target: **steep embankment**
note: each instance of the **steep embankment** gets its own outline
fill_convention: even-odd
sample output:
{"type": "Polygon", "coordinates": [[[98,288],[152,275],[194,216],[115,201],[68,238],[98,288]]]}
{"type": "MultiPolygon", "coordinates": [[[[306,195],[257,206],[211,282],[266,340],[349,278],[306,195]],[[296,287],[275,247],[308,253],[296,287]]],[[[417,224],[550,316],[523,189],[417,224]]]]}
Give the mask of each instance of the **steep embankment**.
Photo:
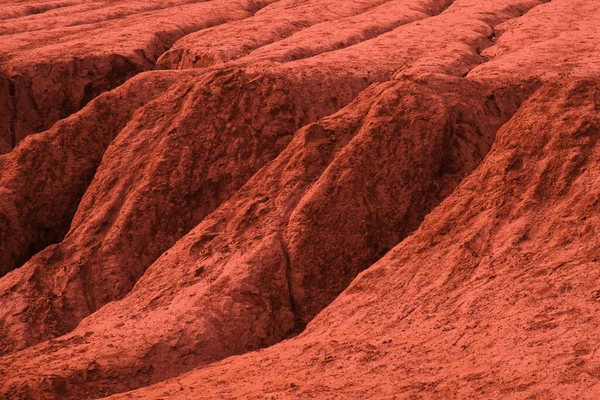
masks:
{"type": "MultiPolygon", "coordinates": [[[[80,396],[119,391],[157,381],[214,360],[279,341],[304,325],[358,274],[419,225],[421,218],[482,160],[499,126],[508,119],[533,88],[528,86],[500,89],[441,77],[430,80],[444,95],[427,91],[428,73],[452,71],[458,75],[478,64],[477,47],[486,42],[490,27],[476,17],[498,22],[527,8],[522,4],[512,10],[503,5],[493,7],[472,2],[458,3],[432,20],[431,26],[410,25],[363,46],[376,58],[389,60],[380,66],[370,65],[362,75],[347,75],[359,69],[358,61],[341,67],[330,53],[266,70],[306,77],[292,92],[295,99],[311,81],[314,93],[333,94],[339,102],[338,87],[347,91],[352,81],[360,91],[369,77],[385,77],[400,69],[422,76],[414,81],[402,75],[396,82],[370,89],[329,127],[331,152],[314,171],[304,172],[306,162],[283,169],[290,174],[265,185],[275,191],[270,194],[247,192],[246,188],[156,261],[126,300],[106,306],[70,336],[57,341],[87,348],[79,358],[70,357],[68,367],[59,353],[47,359],[47,345],[31,349],[30,364],[18,368],[22,374],[38,368],[42,359],[55,371],[63,371],[70,395],[80,396]],[[404,53],[392,51],[400,38],[410,44],[422,29],[438,32],[430,47],[404,53]],[[109,348],[96,339],[94,326],[113,326],[106,332],[124,345],[109,348]],[[450,56],[445,47],[460,49],[443,67],[426,65],[434,47],[442,59],[450,56]],[[319,242],[331,231],[318,229],[329,224],[339,236],[327,250],[319,242]],[[447,22],[464,16],[464,30],[445,35],[447,22]],[[276,184],[280,179],[299,189],[290,197],[276,195],[287,187],[276,184]],[[258,232],[252,221],[262,221],[269,207],[276,214],[258,232]],[[120,362],[96,368],[97,358],[111,358],[119,354],[120,362]],[[94,381],[80,375],[92,364],[96,370],[94,381]],[[202,249],[209,241],[215,258],[206,260],[202,249]],[[424,64],[407,71],[419,53],[424,64]],[[368,206],[369,195],[380,199],[380,207],[368,206]],[[396,160],[396,152],[414,153],[410,158],[396,160]],[[363,201],[348,195],[360,189],[364,191],[363,201]],[[431,121],[436,121],[436,135],[428,137],[431,121]],[[198,297],[192,309],[188,304],[191,291],[198,297]],[[75,340],[83,328],[88,340],[75,340]],[[141,337],[145,340],[121,341],[125,337],[141,337]],[[368,184],[369,176],[380,176],[374,184],[368,184]],[[320,72],[328,61],[327,78],[320,72]],[[451,152],[443,151],[450,143],[456,149],[451,152]],[[373,114],[354,110],[374,108],[373,114]],[[429,165],[424,169],[413,167],[414,163],[429,165]],[[347,253],[348,246],[355,247],[356,253],[347,253]],[[394,134],[405,129],[407,137],[394,134]],[[240,339],[239,330],[250,332],[240,339]],[[281,278],[269,284],[272,275],[281,278]],[[414,97],[412,101],[403,98],[404,94],[414,97]],[[308,172],[315,177],[304,181],[308,172]],[[473,103],[460,103],[463,97],[473,103]],[[403,54],[403,58],[385,58],[403,54]],[[119,383],[110,377],[119,375],[119,383]],[[347,201],[347,207],[336,206],[347,201]]],[[[5,349],[10,350],[71,329],[73,323],[107,301],[122,296],[144,271],[143,255],[155,243],[148,260],[169,248],[165,238],[181,237],[190,218],[173,225],[161,223],[159,210],[172,208],[173,216],[180,215],[185,208],[170,206],[172,198],[160,196],[158,182],[177,174],[180,157],[173,153],[172,140],[205,130],[195,129],[199,120],[217,121],[230,115],[223,107],[239,110],[236,101],[228,100],[187,126],[187,121],[198,113],[193,104],[213,104],[219,97],[198,97],[192,84],[188,111],[178,123],[156,128],[166,136],[120,134],[107,153],[81,205],[70,234],[59,246],[49,248],[3,280],[9,284],[4,301],[5,349]],[[157,168],[147,168],[149,185],[142,179],[133,184],[143,195],[138,197],[130,185],[113,181],[117,169],[126,184],[122,159],[130,153],[137,157],[157,147],[140,141],[139,137],[159,140],[170,151],[160,158],[149,152],[148,159],[160,161],[157,168]],[[99,231],[107,238],[104,246],[80,246],[86,236],[97,241],[99,231]],[[133,252],[111,252],[118,262],[105,261],[107,250],[120,246],[133,252]],[[92,205],[103,195],[106,212],[92,205]],[[151,241],[135,241],[134,231],[151,241]],[[35,323],[37,314],[44,316],[44,324],[35,323]],[[39,302],[39,293],[52,300],[39,302]],[[26,280],[32,284],[13,285],[26,280]],[[120,186],[128,190],[110,190],[120,186]]],[[[214,85],[221,97],[225,88],[238,86],[235,74],[214,85]]],[[[232,157],[225,152],[223,165],[211,162],[213,171],[229,171],[232,157]]],[[[203,212],[189,195],[184,203],[200,221],[203,212]]],[[[259,174],[245,186],[251,188],[270,179],[259,174]]],[[[235,124],[224,123],[221,131],[234,138],[235,124]]],[[[318,135],[319,127],[313,125],[295,135],[318,135]]],[[[21,378],[15,377],[5,388],[19,391],[21,378]]],[[[353,46],[340,50],[339,57],[352,59],[353,46]]],[[[309,97],[314,110],[328,111],[316,102],[314,94],[309,97]]],[[[194,143],[207,144],[196,139],[179,148],[194,151],[194,143]]],[[[127,162],[136,178],[144,169],[127,162]]],[[[298,153],[303,146],[299,144],[282,158],[298,153]]],[[[175,97],[165,100],[171,114],[175,97]]],[[[270,127],[283,118],[269,118],[270,127]]],[[[240,114],[262,118],[261,113],[240,114]]],[[[6,362],[19,363],[7,355],[6,362]]],[[[201,80],[196,87],[208,87],[201,80]]],[[[263,85],[273,87],[272,80],[263,85]]]]}
{"type": "MultiPolygon", "coordinates": [[[[440,54],[440,59],[452,56],[443,66],[423,66],[414,69],[415,73],[448,72],[460,76],[478,63],[477,49],[492,29],[483,21],[500,22],[527,9],[523,1],[515,1],[513,9],[504,4],[491,5],[465,1],[456,3],[444,13],[429,19],[431,25],[410,24],[362,44],[364,52],[369,51],[370,59],[356,59],[353,46],[317,57],[273,66],[251,67],[236,74],[226,68],[181,72],[178,77],[182,82],[137,113],[137,117],[120,133],[105,155],[73,221],[63,218],[43,231],[44,237],[57,238],[71,226],[70,232],[58,246],[47,248],[0,283],[5,289],[0,300],[4,352],[18,349],[68,332],[83,318],[108,302],[123,297],[151,263],[238,189],[260,167],[277,156],[300,126],[335,111],[346,104],[374,79],[388,79],[396,70],[408,68],[418,60],[440,54]],[[413,44],[416,33],[432,35],[437,39],[424,46],[403,52],[399,43],[413,44]],[[446,25],[462,16],[465,20],[462,29],[448,33],[446,25]],[[355,61],[340,65],[334,54],[355,61]],[[190,160],[188,167],[181,169],[182,158],[190,160]],[[381,60],[380,65],[371,65],[370,60],[381,60]],[[449,55],[448,47],[456,50],[449,55]],[[247,164],[254,158],[254,165],[247,164]]],[[[13,264],[32,255],[30,249],[49,245],[51,241],[35,241],[41,224],[19,207],[32,183],[22,179],[23,189],[13,188],[14,195],[9,204],[16,214],[4,224],[7,238],[22,237],[12,255],[13,264]]],[[[33,210],[53,210],[47,214],[72,215],[81,193],[74,191],[66,194],[61,202],[55,202],[53,197],[41,197],[31,204],[33,210]]],[[[351,267],[349,277],[336,283],[334,293],[338,293],[357,271],[351,267]]],[[[405,234],[416,226],[421,216],[410,216],[410,228],[399,228],[405,234]]],[[[159,72],[138,78],[152,81],[159,72]]],[[[4,157],[11,160],[19,154],[14,152],[4,157]]],[[[308,320],[322,304],[303,318],[308,320]]],[[[386,246],[373,251],[381,256],[386,246]]]]}
{"type": "Polygon", "coordinates": [[[29,134],[47,130],[57,121],[79,110],[100,93],[115,88],[136,74],[154,68],[157,59],[180,38],[192,32],[233,20],[245,18],[275,0],[213,0],[209,1],[177,0],[166,3],[162,1],[130,1],[58,2],[52,3],[27,0],[11,7],[3,5],[0,17],[0,37],[2,41],[0,48],[0,154],[8,151],[29,134]]]}
{"type": "Polygon", "coordinates": [[[597,274],[600,260],[597,207],[600,200],[599,176],[600,90],[598,64],[593,61],[598,48],[589,46],[589,57],[579,57],[581,45],[596,46],[580,38],[594,36],[593,22],[599,16],[600,6],[588,2],[553,1],[508,24],[495,46],[484,52],[498,57],[475,69],[468,77],[502,84],[537,75],[548,81],[502,129],[485,161],[449,197],[426,218],[420,229],[356,279],[354,283],[307,327],[303,335],[265,350],[232,358],[147,389],[114,398],[136,398],[175,395],[179,398],[259,398],[265,395],[290,398],[432,397],[437,398],[597,398],[600,393],[597,352],[598,330],[598,299],[597,274]],[[514,52],[526,52],[517,65],[514,52]],[[578,29],[570,30],[569,21],[578,20],[578,29]],[[567,46],[570,33],[577,43],[567,46]],[[513,71],[504,75],[499,70],[513,71]]]}
{"type": "Polygon", "coordinates": [[[0,210],[0,275],[4,275],[50,244],[60,241],[67,231],[80,200],[93,177],[107,147],[120,131],[129,123],[137,109],[157,97],[178,79],[177,72],[157,74],[153,73],[131,80],[118,89],[101,96],[81,112],[57,123],[51,130],[31,138],[8,155],[0,156],[1,185],[0,210]]]}
{"type": "Polygon", "coordinates": [[[266,394],[287,398],[374,397],[552,397],[561,393],[588,398],[597,384],[594,267],[598,265],[597,173],[600,100],[596,58],[578,55],[597,50],[594,26],[600,7],[589,1],[477,0],[311,1],[274,3],[253,16],[188,35],[161,59],[159,66],[192,70],[144,73],[43,133],[26,138],[18,148],[0,159],[14,174],[0,173],[1,211],[0,251],[10,269],[29,261],[0,280],[0,395],[9,398],[98,398],[167,380],[122,397],[260,398],[266,394]],[[46,171],[37,179],[22,179],[36,171],[46,171]],[[113,117],[108,127],[97,122],[113,117]],[[42,188],[52,195],[35,196],[42,188]]]}
{"type": "MultiPolygon", "coordinates": [[[[219,358],[272,344],[299,329],[346,287],[355,275],[376,260],[417,226],[423,216],[479,162],[487,150],[497,129],[516,109],[520,97],[512,91],[492,93],[491,89],[457,79],[432,78],[419,84],[408,82],[388,83],[372,88],[340,113],[302,129],[279,157],[256,175],[239,192],[154,263],[130,295],[120,302],[108,305],[94,314],[68,338],[58,339],[59,343],[71,343],[82,356],[70,357],[66,368],[71,394],[85,397],[87,390],[98,390],[97,394],[138,386],[173,375],[219,358]],[[98,365],[93,382],[78,378],[97,358],[115,360],[108,365],[98,365]],[[109,336],[115,347],[107,348],[97,335],[109,336]],[[455,145],[455,154],[442,151],[450,143],[455,145]],[[89,332],[84,341],[71,342],[83,332],[89,332]],[[396,158],[397,152],[405,152],[408,157],[396,158]],[[369,177],[377,178],[374,184],[368,183],[369,177]],[[110,378],[119,375],[119,383],[110,378]],[[428,166],[415,169],[415,164],[428,166]]],[[[45,356],[48,347],[30,349],[55,371],[64,370],[45,356]]],[[[528,89],[516,90],[526,96],[528,89]]],[[[18,368],[25,374],[28,366],[18,368]]]]}
{"type": "Polygon", "coordinates": [[[433,397],[438,398],[596,398],[599,393],[598,327],[599,232],[600,170],[600,103],[600,81],[580,80],[545,84],[500,131],[493,148],[481,166],[460,185],[458,189],[426,218],[419,230],[365,272],[298,337],[262,351],[227,360],[148,389],[120,396],[127,399],[157,396],[184,398],[259,398],[264,394],[289,398],[433,397]]]}

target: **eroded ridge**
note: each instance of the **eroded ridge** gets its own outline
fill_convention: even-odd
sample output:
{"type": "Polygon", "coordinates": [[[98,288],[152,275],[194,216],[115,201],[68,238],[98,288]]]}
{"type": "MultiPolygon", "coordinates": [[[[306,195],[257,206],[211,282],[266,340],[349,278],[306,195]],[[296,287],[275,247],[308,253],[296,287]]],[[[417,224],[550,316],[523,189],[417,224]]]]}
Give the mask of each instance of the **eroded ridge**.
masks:
{"type": "Polygon", "coordinates": [[[364,0],[351,2],[339,0],[311,0],[304,2],[285,1],[274,3],[247,19],[188,35],[176,43],[169,51],[162,55],[158,63],[159,67],[173,69],[199,68],[221,64],[249,56],[254,62],[265,61],[289,61],[343,48],[379,35],[398,26],[439,14],[452,4],[453,0],[399,0],[395,1],[375,0],[364,0]]]}
{"type": "Polygon", "coordinates": [[[274,0],[212,0],[208,1],[177,0],[166,3],[161,1],[138,1],[50,2],[25,1],[17,5],[2,6],[0,32],[2,43],[0,50],[0,154],[7,152],[28,135],[48,129],[57,121],[77,112],[92,99],[101,93],[116,87],[138,73],[153,69],[159,56],[171,47],[175,41],[189,33],[233,20],[246,18],[274,0]]]}
{"type": "Polygon", "coordinates": [[[549,18],[553,13],[564,14],[565,1],[423,1],[351,2],[335,13],[317,15],[300,3],[276,2],[250,17],[193,34],[179,42],[158,64],[187,70],[159,71],[140,75],[122,87],[92,101],[82,112],[29,139],[2,160],[23,173],[36,170],[35,164],[22,163],[28,146],[50,154],[35,162],[61,165],[64,177],[49,175],[43,179],[49,187],[73,174],[79,181],[64,197],[36,199],[29,209],[19,206],[33,189],[14,177],[5,181],[6,232],[28,232],[21,241],[2,239],[29,261],[0,280],[0,342],[4,356],[0,358],[0,394],[13,398],[97,398],[138,388],[122,398],[259,398],[267,393],[286,398],[421,396],[550,396],[560,392],[583,398],[594,389],[594,279],[583,279],[598,262],[595,208],[597,201],[598,68],[593,57],[579,58],[571,79],[562,74],[585,47],[569,46],[566,20],[579,21],[577,39],[592,35],[597,8],[581,0],[578,17],[549,18]],[[98,117],[93,109],[124,106],[120,99],[138,95],[138,102],[130,105],[88,156],[77,147],[58,150],[59,138],[77,137],[83,143],[98,117]],[[40,206],[58,208],[64,217],[45,231],[40,230],[40,206]],[[146,100],[142,93],[158,78],[163,86],[146,100]],[[560,45],[561,57],[549,58],[547,40],[560,45]],[[562,26],[556,40],[540,37],[562,26]],[[529,52],[523,64],[513,63],[520,52],[529,52]],[[49,232],[64,232],[44,242],[49,232]],[[386,10],[399,12],[383,19],[386,10]],[[272,29],[285,29],[280,38],[272,29]]]}
{"type": "Polygon", "coordinates": [[[568,80],[545,84],[499,132],[495,144],[483,163],[439,206],[425,220],[418,230],[357,278],[343,294],[313,320],[302,335],[268,349],[231,358],[162,383],[110,399],[135,399],[150,396],[175,396],[181,399],[230,397],[259,398],[263,393],[290,398],[370,397],[401,396],[487,398],[568,396],[593,400],[598,395],[597,360],[598,322],[599,220],[596,209],[600,195],[596,165],[600,162],[598,80],[568,80]]]}
{"type": "MultiPolygon", "coordinates": [[[[441,72],[456,76],[463,75],[483,61],[477,52],[491,43],[486,37],[494,31],[490,23],[500,23],[508,18],[517,16],[534,3],[530,1],[515,1],[511,8],[502,3],[491,5],[462,1],[440,15],[428,19],[428,24],[410,24],[369,41],[307,59],[276,65],[257,65],[251,56],[225,67],[212,69],[217,70],[224,68],[247,68],[251,73],[299,76],[319,96],[326,95],[327,86],[322,82],[335,82],[339,86],[332,98],[332,110],[339,109],[371,83],[389,79],[397,70],[410,70],[417,74],[422,73],[441,72]],[[463,11],[464,26],[451,32],[447,31],[446,26],[458,17],[456,9],[463,11]],[[418,44],[423,36],[431,36],[436,39],[423,46],[418,44]],[[436,63],[430,61],[437,57],[436,63]]],[[[32,254],[30,248],[39,249],[52,243],[48,241],[37,243],[36,236],[24,235],[21,248],[11,257],[14,264],[6,264],[3,270],[7,271],[19,264],[15,260],[27,260],[32,254]]],[[[4,231],[11,236],[15,225],[26,223],[29,218],[27,214],[7,218],[4,231]]],[[[62,212],[66,204],[55,202],[53,198],[37,199],[38,206],[62,212]]],[[[51,227],[46,235],[50,237],[62,237],[55,231],[68,229],[69,224],[51,227]]],[[[11,204],[17,204],[24,199],[21,193],[25,191],[17,188],[11,204]]],[[[182,72],[181,77],[196,77],[203,74],[203,70],[182,72]]],[[[75,191],[64,196],[71,196],[69,204],[77,204],[80,198],[75,191]]],[[[318,105],[307,111],[308,118],[314,118],[318,105]]],[[[425,2],[431,7],[442,4],[437,0],[425,2]]],[[[65,215],[72,215],[76,210],[69,208],[65,215]]],[[[19,157],[11,154],[7,160],[19,157]]],[[[22,181],[21,185],[29,185],[29,181],[22,181]]],[[[164,108],[169,109],[169,103],[164,108]]],[[[172,112],[178,112],[171,107],[172,112]]],[[[152,75],[148,79],[154,79],[152,75]]]]}

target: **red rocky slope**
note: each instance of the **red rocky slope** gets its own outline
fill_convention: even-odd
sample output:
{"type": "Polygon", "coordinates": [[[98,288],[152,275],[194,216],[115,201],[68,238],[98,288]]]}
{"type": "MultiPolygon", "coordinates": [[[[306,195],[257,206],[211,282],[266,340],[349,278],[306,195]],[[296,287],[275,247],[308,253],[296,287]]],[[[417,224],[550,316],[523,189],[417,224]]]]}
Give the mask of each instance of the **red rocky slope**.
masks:
{"type": "Polygon", "coordinates": [[[77,111],[100,93],[115,88],[137,73],[153,68],[159,56],[181,37],[192,32],[229,21],[247,17],[268,4],[270,0],[177,0],[166,3],[161,1],[80,1],[46,2],[28,0],[17,3],[4,1],[0,4],[0,36],[2,43],[0,50],[0,154],[13,147],[29,134],[49,129],[56,121],[77,111]]]}
{"type": "Polygon", "coordinates": [[[264,398],[264,394],[276,398],[455,398],[596,398],[600,393],[598,348],[598,265],[600,261],[597,206],[600,198],[598,174],[600,124],[597,80],[566,81],[548,84],[538,91],[500,131],[493,149],[479,168],[423,222],[419,230],[358,277],[340,297],[315,318],[302,335],[262,351],[228,359],[161,384],[114,398],[264,398]]]}
{"type": "MultiPolygon", "coordinates": [[[[372,59],[378,58],[383,61],[375,66],[353,56],[354,46],[340,50],[339,56],[354,59],[353,63],[339,64],[330,52],[317,58],[308,66],[306,60],[259,67],[236,63],[234,68],[244,68],[238,73],[221,68],[210,71],[186,71],[179,74],[180,84],[139,111],[139,117],[121,132],[108,150],[81,204],[65,240],[56,247],[49,247],[4,281],[12,289],[14,282],[28,281],[28,276],[41,276],[23,287],[4,291],[2,320],[5,339],[0,339],[4,351],[10,351],[70,331],[79,320],[109,301],[122,297],[155,259],[244,183],[253,171],[247,159],[258,156],[253,168],[258,168],[277,155],[289,141],[295,129],[346,104],[373,80],[388,80],[397,69],[410,67],[416,58],[427,60],[436,51],[442,57],[453,57],[445,64],[414,68],[415,73],[449,72],[459,76],[480,61],[474,48],[487,41],[486,36],[491,30],[479,17],[497,22],[526,9],[522,1],[514,1],[515,6],[479,4],[468,1],[454,5],[466,13],[464,28],[444,35],[446,25],[458,12],[452,8],[436,17],[431,26],[409,25],[375,39],[369,49],[372,59]],[[409,43],[415,41],[415,32],[437,31],[437,39],[426,46],[403,52],[396,46],[399,38],[409,43]],[[273,148],[264,149],[259,141],[248,149],[247,142],[233,139],[240,134],[242,138],[253,132],[269,133],[273,148]],[[186,168],[179,167],[183,156],[194,162],[186,168]],[[259,108],[264,102],[270,114],[266,119],[259,108]],[[189,180],[196,171],[200,174],[197,183],[190,184],[189,180]],[[256,105],[245,110],[248,97],[256,105]],[[447,54],[447,46],[457,49],[451,54],[447,54]],[[177,180],[187,182],[175,189],[177,180]],[[197,208],[203,201],[207,205],[202,209],[197,208]],[[16,329],[21,332],[18,336],[10,332],[16,329]],[[477,29],[487,26],[482,35],[477,29]],[[216,142],[217,136],[228,139],[216,142]],[[206,139],[194,139],[198,135],[206,139]]],[[[66,204],[78,204],[78,192],[70,191],[65,194],[71,203],[56,202],[54,197],[37,199],[33,208],[73,214],[72,208],[63,211],[66,204]]],[[[30,243],[35,236],[26,235],[14,260],[27,259],[32,245],[43,246],[51,243],[30,243]]],[[[53,225],[45,234],[61,238],[55,230],[67,231],[68,225],[53,225]]],[[[27,189],[16,189],[16,198],[11,203],[16,211],[27,189]]],[[[6,224],[7,239],[13,236],[16,224],[6,224]]],[[[29,215],[18,215],[6,220],[29,221],[29,215]]],[[[31,182],[22,179],[19,184],[29,187],[31,182]]],[[[6,156],[9,161],[17,155],[16,151],[6,156]]],[[[155,75],[138,78],[155,80],[155,75]]],[[[77,160],[71,168],[78,172],[77,160]]],[[[30,225],[40,227],[35,220],[30,225]]]]}
{"type": "Polygon", "coordinates": [[[598,261],[594,213],[599,105],[594,22],[600,9],[591,1],[475,0],[429,0],[314,2],[274,2],[253,16],[186,36],[161,58],[159,68],[195,68],[142,74],[44,132],[29,137],[1,159],[0,248],[5,275],[0,281],[0,394],[8,398],[96,398],[145,386],[123,397],[287,398],[438,397],[553,397],[560,393],[593,399],[595,377],[593,268],[598,261]]]}

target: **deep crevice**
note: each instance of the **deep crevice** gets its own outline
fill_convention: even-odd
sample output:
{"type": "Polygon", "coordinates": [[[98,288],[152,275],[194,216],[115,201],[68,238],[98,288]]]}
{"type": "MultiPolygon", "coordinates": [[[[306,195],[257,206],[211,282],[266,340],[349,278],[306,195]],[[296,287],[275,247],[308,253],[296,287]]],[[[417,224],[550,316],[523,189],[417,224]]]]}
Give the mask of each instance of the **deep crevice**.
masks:
{"type": "Polygon", "coordinates": [[[289,255],[289,251],[283,233],[280,233],[278,238],[285,260],[285,270],[286,274],[287,288],[289,295],[289,299],[290,309],[294,316],[294,326],[293,330],[286,335],[286,339],[297,335],[305,329],[306,325],[300,318],[297,309],[297,304],[295,299],[293,295],[292,280],[292,269],[291,260],[289,255]]]}
{"type": "Polygon", "coordinates": [[[16,145],[16,134],[15,130],[16,116],[17,101],[16,96],[16,89],[14,83],[10,80],[8,80],[10,101],[12,105],[12,109],[8,111],[11,113],[10,118],[9,128],[10,132],[10,144],[13,149],[16,145]]]}

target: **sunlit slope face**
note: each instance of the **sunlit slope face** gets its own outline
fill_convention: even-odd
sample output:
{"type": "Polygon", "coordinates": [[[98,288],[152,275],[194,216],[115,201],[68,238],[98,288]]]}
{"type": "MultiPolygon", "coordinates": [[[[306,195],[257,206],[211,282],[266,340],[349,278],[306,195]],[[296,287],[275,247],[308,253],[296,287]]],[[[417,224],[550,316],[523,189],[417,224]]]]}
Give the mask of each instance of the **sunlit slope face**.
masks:
{"type": "Polygon", "coordinates": [[[600,223],[595,211],[600,193],[597,174],[600,153],[596,140],[600,125],[596,92],[600,85],[597,80],[569,80],[547,83],[521,107],[515,116],[500,130],[490,153],[478,168],[427,217],[417,232],[402,242],[360,276],[296,338],[260,352],[226,360],[174,379],[115,398],[142,398],[156,394],[193,398],[198,395],[197,386],[204,383],[200,399],[223,395],[257,397],[267,391],[292,398],[371,395],[492,397],[554,395],[567,393],[578,398],[594,398],[597,392],[595,349],[597,316],[598,227],[600,223]]]}
{"type": "MultiPolygon", "coordinates": [[[[268,394],[284,398],[487,397],[552,397],[562,392],[580,398],[594,398],[595,270],[597,263],[597,183],[598,85],[593,40],[598,6],[582,0],[571,11],[564,1],[397,0],[340,2],[316,0],[259,2],[188,2],[169,6],[123,2],[66,4],[34,14],[16,6],[6,7],[6,71],[19,71],[19,82],[37,79],[49,88],[77,88],[76,78],[54,65],[49,76],[28,72],[31,60],[61,49],[65,64],[78,65],[77,47],[104,60],[144,58],[144,66],[115,80],[106,69],[77,69],[83,86],[97,79],[104,86],[79,105],[11,148],[19,118],[8,118],[6,154],[0,157],[0,383],[0,393],[9,398],[100,398],[111,395],[127,398],[259,398],[268,394]],[[80,29],[77,38],[33,45],[25,25],[53,38],[41,21],[53,21],[56,31],[80,29]],[[112,34],[141,28],[158,47],[151,57],[136,50],[140,42],[112,34]],[[169,36],[157,15],[185,20],[169,36]],[[80,9],[80,23],[65,22],[80,9]]],[[[37,119],[38,93],[19,89],[13,73],[1,77],[7,106],[26,121],[37,119]]],[[[48,109],[78,96],[78,88],[61,98],[49,96],[48,109]]]]}
{"type": "Polygon", "coordinates": [[[180,38],[190,33],[213,26],[248,17],[274,1],[221,0],[201,1],[196,0],[152,1],[53,1],[43,2],[27,0],[18,3],[10,2],[0,5],[0,34],[3,38],[0,52],[0,154],[6,152],[28,135],[49,129],[55,122],[76,112],[101,93],[113,89],[138,73],[153,69],[158,58],[180,38]]]}

